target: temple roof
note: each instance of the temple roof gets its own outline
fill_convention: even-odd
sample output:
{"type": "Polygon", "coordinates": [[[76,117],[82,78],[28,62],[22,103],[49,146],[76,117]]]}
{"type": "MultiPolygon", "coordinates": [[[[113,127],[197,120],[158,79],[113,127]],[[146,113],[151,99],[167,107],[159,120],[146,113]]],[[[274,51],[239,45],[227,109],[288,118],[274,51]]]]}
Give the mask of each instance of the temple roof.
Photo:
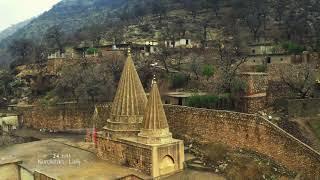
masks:
{"type": "Polygon", "coordinates": [[[128,117],[132,120],[136,118],[130,118],[130,117],[143,116],[145,107],[147,102],[147,98],[139,77],[133,62],[131,54],[129,49],[127,61],[125,63],[124,67],[114,100],[111,111],[111,121],[116,122],[124,120],[126,121],[127,118],[120,118],[123,117],[128,117]]]}
{"type": "Polygon", "coordinates": [[[150,93],[149,98],[145,112],[144,116],[143,125],[143,129],[146,130],[154,130],[167,129],[168,127],[167,119],[165,114],[163,106],[158,88],[157,84],[155,80],[153,80],[152,84],[152,88],[150,93]]]}

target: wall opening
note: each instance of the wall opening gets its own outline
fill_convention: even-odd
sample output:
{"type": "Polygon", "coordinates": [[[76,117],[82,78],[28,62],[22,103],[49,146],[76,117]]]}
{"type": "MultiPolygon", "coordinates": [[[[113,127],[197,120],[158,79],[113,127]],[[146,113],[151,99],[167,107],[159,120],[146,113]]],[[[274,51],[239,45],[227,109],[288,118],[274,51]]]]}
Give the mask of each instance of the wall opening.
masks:
{"type": "Polygon", "coordinates": [[[163,158],[162,159],[159,166],[160,170],[160,175],[163,175],[168,174],[175,171],[175,163],[172,157],[168,155],[163,158]]]}
{"type": "Polygon", "coordinates": [[[267,63],[270,64],[271,62],[271,57],[267,57],[267,63]]]}
{"type": "Polygon", "coordinates": [[[183,104],[183,100],[180,96],[178,99],[178,105],[182,106],[183,104]]]}

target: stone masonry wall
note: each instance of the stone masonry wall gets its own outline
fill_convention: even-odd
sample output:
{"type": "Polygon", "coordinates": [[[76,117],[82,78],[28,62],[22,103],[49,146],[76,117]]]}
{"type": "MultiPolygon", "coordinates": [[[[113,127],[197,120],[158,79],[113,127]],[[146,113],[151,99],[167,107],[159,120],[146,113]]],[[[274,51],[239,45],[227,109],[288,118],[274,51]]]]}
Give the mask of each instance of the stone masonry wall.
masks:
{"type": "Polygon", "coordinates": [[[242,80],[246,82],[247,88],[247,94],[245,95],[250,95],[262,93],[266,93],[268,84],[268,74],[264,73],[256,73],[248,72],[246,73],[242,73],[239,75],[242,80]]]}
{"type": "MultiPolygon", "coordinates": [[[[305,172],[315,177],[320,175],[320,154],[316,152],[309,147],[273,124],[259,116],[233,112],[191,108],[180,106],[165,105],[165,109],[170,129],[176,136],[188,142],[192,139],[200,143],[209,143],[214,142],[226,144],[234,148],[242,148],[252,150],[270,157],[289,168],[298,172],[305,172]]],[[[63,130],[69,128],[82,128],[91,127],[93,108],[87,108],[77,109],[74,107],[65,106],[66,109],[60,107],[44,108],[36,107],[22,111],[23,115],[24,124],[30,127],[41,128],[55,128],[63,130]]],[[[110,106],[99,107],[100,124],[96,127],[102,128],[109,115],[110,106]]],[[[110,149],[117,149],[111,145],[110,149]]],[[[119,147],[118,149],[124,148],[127,149],[127,147],[119,147]]]]}
{"type": "Polygon", "coordinates": [[[240,103],[237,108],[240,112],[243,112],[252,114],[256,113],[261,110],[263,110],[266,106],[267,98],[266,100],[266,95],[262,93],[262,94],[255,95],[251,96],[241,97],[240,103]]]}
{"type": "Polygon", "coordinates": [[[93,120],[92,118],[94,110],[94,105],[80,105],[71,104],[67,105],[59,105],[47,107],[34,106],[32,107],[21,107],[15,108],[22,113],[22,120],[24,126],[33,128],[38,129],[44,129],[42,128],[60,131],[64,131],[68,130],[90,128],[95,125],[95,127],[102,128],[106,123],[109,116],[110,108],[112,106],[106,105],[101,105],[97,106],[99,114],[99,120],[93,120]]]}
{"type": "Polygon", "coordinates": [[[254,114],[263,109],[266,107],[266,95],[268,83],[268,74],[264,73],[246,72],[247,73],[243,73],[239,74],[239,75],[242,80],[246,82],[247,90],[245,96],[242,96],[237,104],[237,105],[236,109],[241,112],[254,114]]]}
{"type": "Polygon", "coordinates": [[[98,146],[97,144],[98,150],[98,156],[103,159],[113,163],[129,167],[132,167],[141,170],[148,175],[151,175],[152,165],[152,150],[150,149],[132,145],[133,144],[122,143],[124,142],[111,140],[102,137],[98,137],[98,146]]]}
{"type": "Polygon", "coordinates": [[[224,111],[215,111],[204,109],[197,109],[185,107],[173,106],[165,106],[168,121],[171,132],[183,139],[187,141],[193,140],[200,143],[211,143],[213,142],[226,144],[234,148],[242,148],[252,150],[266,155],[272,158],[277,162],[297,172],[304,172],[313,177],[320,177],[320,154],[316,152],[295,138],[263,118],[258,116],[224,111]]]}

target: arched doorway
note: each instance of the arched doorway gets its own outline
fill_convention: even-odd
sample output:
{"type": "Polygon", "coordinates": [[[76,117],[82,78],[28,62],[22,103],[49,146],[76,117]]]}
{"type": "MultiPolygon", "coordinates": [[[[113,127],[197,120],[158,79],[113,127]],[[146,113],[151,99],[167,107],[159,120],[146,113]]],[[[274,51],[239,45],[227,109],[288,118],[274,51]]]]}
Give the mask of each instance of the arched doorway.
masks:
{"type": "Polygon", "coordinates": [[[159,165],[160,171],[160,175],[163,175],[168,174],[172,172],[174,172],[175,168],[175,164],[174,160],[171,156],[167,155],[168,156],[163,157],[160,163],[160,167],[159,165]]]}

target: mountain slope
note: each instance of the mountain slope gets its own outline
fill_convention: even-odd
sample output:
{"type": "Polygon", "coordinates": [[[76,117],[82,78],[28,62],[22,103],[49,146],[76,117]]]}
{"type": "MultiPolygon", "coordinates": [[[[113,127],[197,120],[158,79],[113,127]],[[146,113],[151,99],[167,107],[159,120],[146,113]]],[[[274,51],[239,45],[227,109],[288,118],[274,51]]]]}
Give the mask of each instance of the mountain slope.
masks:
{"type": "Polygon", "coordinates": [[[63,31],[69,34],[74,32],[84,26],[91,23],[97,23],[105,21],[110,12],[123,4],[128,0],[62,0],[50,10],[44,13],[37,18],[33,20],[28,24],[14,33],[12,35],[8,40],[15,39],[23,38],[32,39],[41,39],[41,38],[47,30],[49,28],[54,25],[59,25],[63,27],[63,31]]]}
{"type": "Polygon", "coordinates": [[[20,29],[24,27],[30,22],[31,22],[31,19],[28,19],[28,20],[21,22],[17,24],[13,25],[10,27],[0,32],[0,41],[12,35],[20,29]]]}

